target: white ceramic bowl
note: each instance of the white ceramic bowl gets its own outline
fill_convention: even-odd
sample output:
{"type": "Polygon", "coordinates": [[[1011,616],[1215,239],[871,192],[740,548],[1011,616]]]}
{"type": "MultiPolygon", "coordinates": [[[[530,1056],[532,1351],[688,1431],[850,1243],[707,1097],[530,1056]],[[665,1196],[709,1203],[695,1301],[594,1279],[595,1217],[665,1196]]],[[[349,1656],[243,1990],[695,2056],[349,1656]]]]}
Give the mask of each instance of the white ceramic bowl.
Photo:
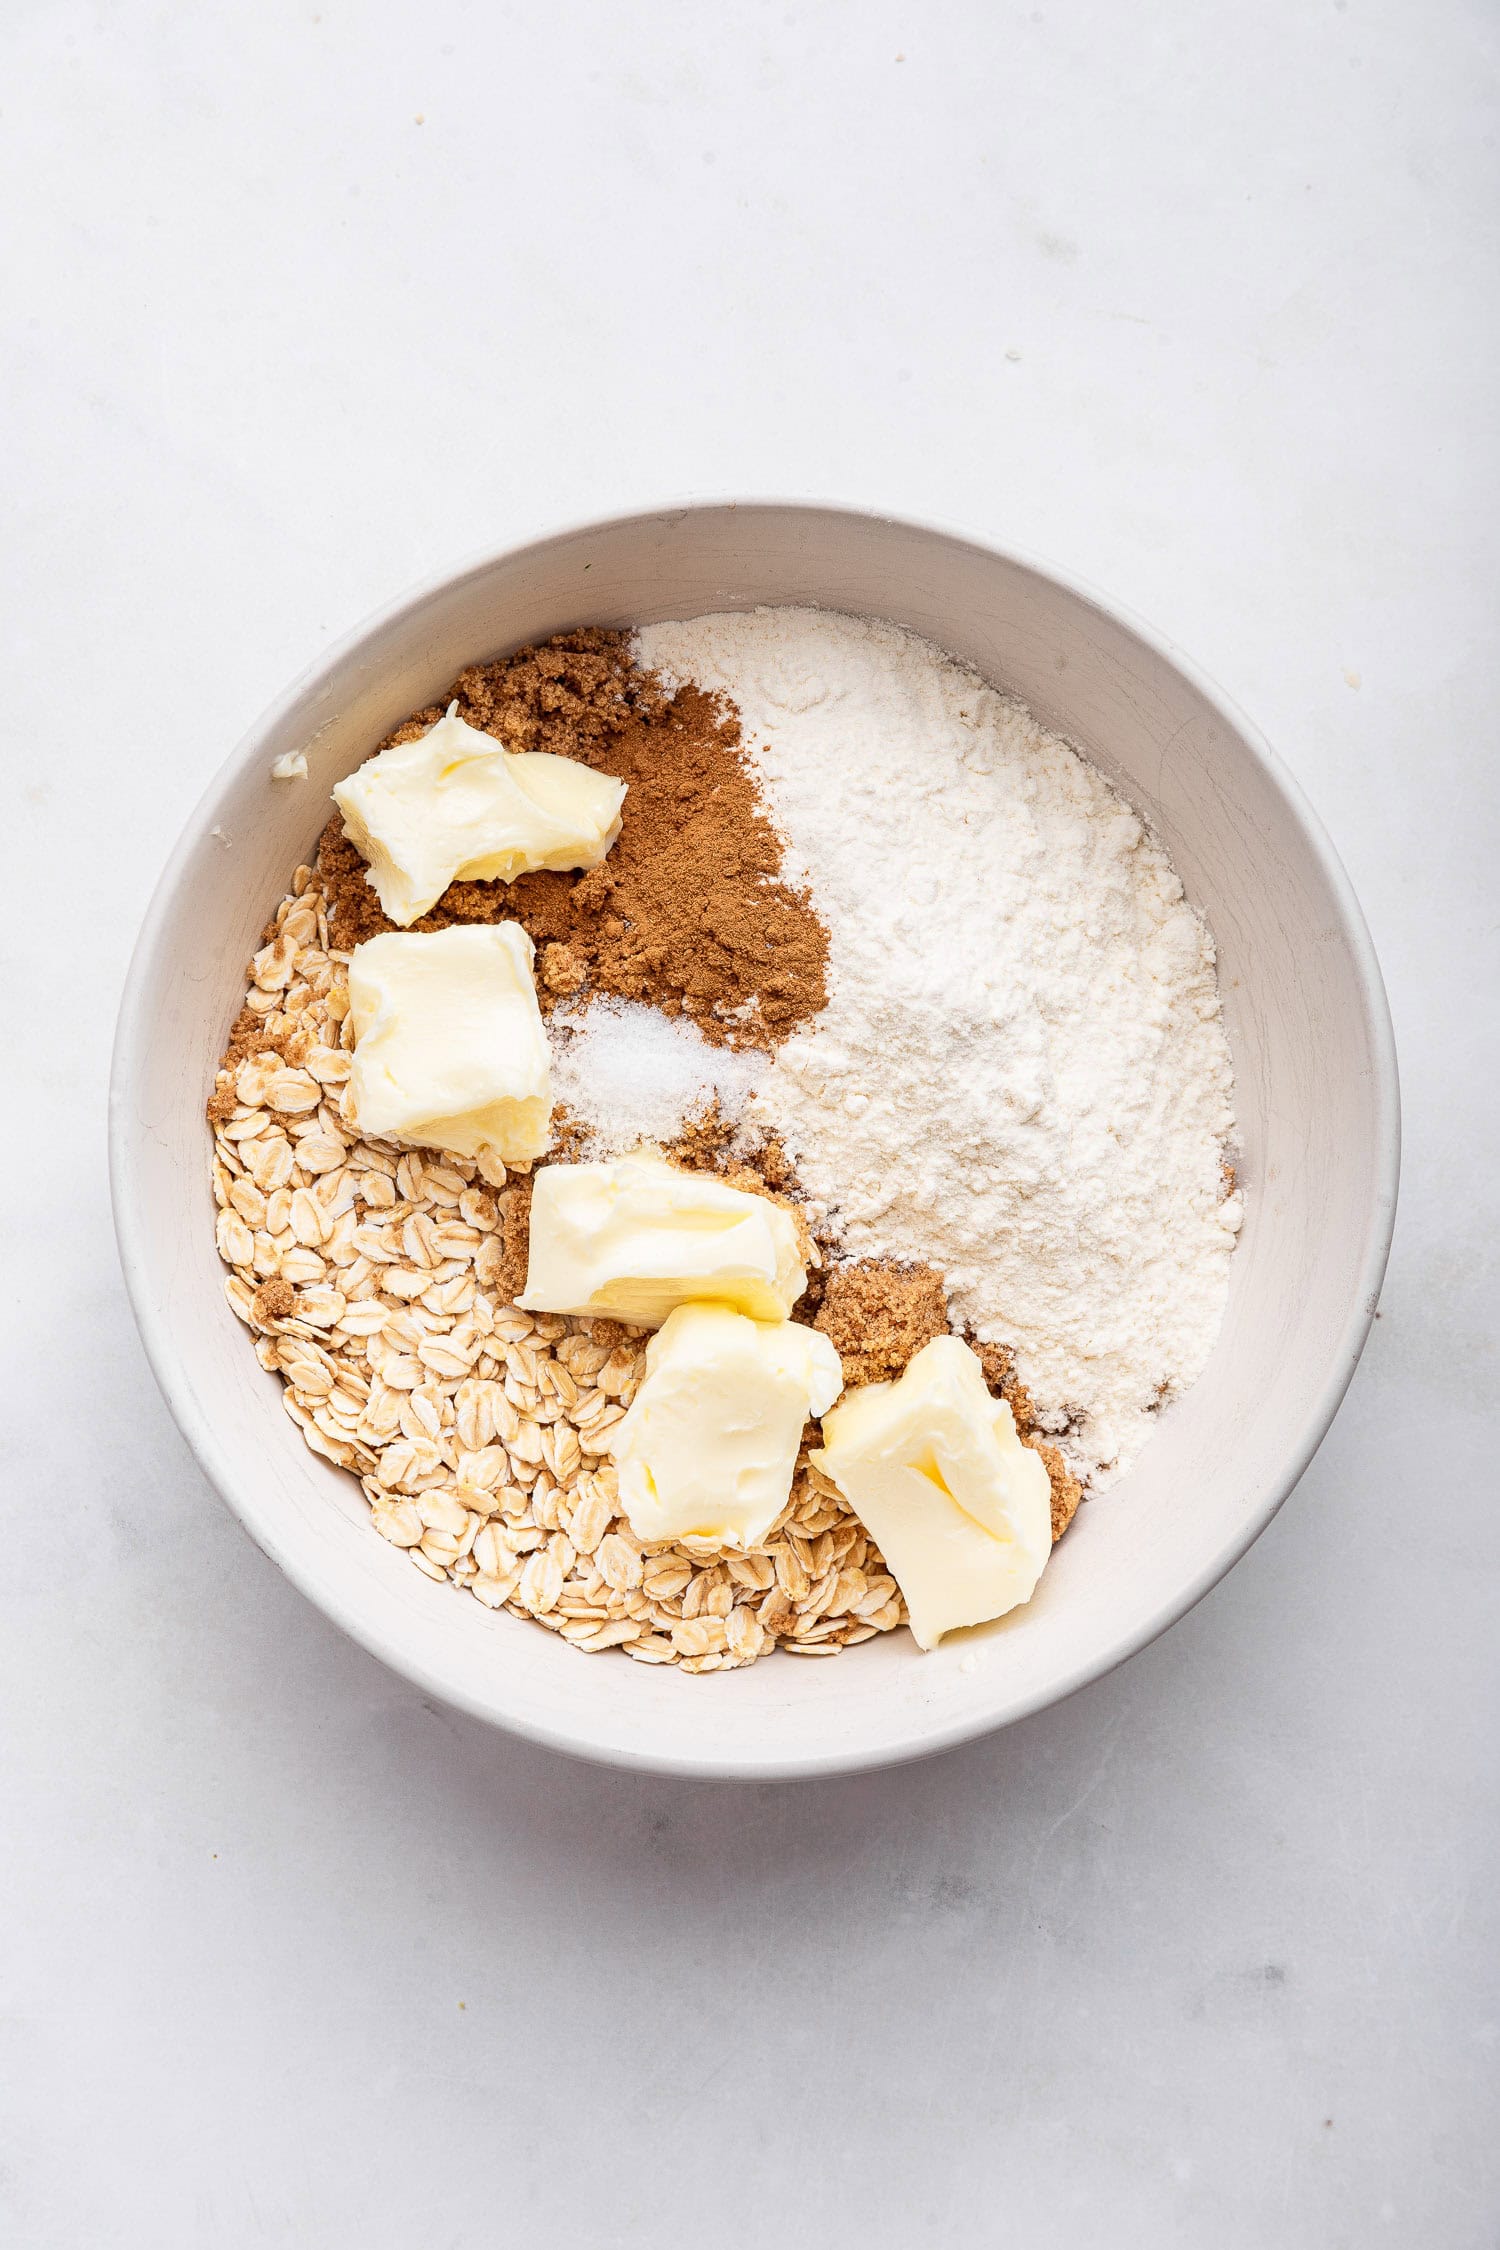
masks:
{"type": "Polygon", "coordinates": [[[720,1777],[804,1776],[877,1765],[947,1746],[1049,1704],[1108,1670],[1181,1616],[1249,1546],[1299,1478],[1335,1414],[1365,1339],[1387,1257],[1398,1175],[1399,1093],[1388,1011],[1366,927],[1335,855],[1296,787],[1256,732],[1174,648],[1055,572],[934,528],[824,507],[759,503],[678,507],[583,527],[490,558],[406,596],[319,661],[251,730],[209,788],[161,880],[135,954],[122,1006],[111,1096],[111,1168],[122,1263],[148,1353],[168,1403],[207,1474],[265,1551],[328,1616],[403,1675],[471,1714],[559,1748],[626,1766],[720,1777]],[[1028,1608],[925,1657],[903,1630],[817,1664],[782,1658],[708,1679],[575,1653],[552,1636],[428,1581],[371,1531],[358,1485],[308,1452],[225,1302],[214,1238],[203,1103],[259,930],[329,813],[329,790],[400,717],[435,697],[464,665],[582,623],[621,625],[764,603],[805,603],[891,619],[919,631],[1019,696],[1099,764],[1156,826],[1215,935],[1234,1063],[1247,1209],[1223,1332],[1209,1367],[1125,1479],[1080,1514],[1028,1608]],[[309,781],[274,783],[272,760],[305,750],[309,781]]]}

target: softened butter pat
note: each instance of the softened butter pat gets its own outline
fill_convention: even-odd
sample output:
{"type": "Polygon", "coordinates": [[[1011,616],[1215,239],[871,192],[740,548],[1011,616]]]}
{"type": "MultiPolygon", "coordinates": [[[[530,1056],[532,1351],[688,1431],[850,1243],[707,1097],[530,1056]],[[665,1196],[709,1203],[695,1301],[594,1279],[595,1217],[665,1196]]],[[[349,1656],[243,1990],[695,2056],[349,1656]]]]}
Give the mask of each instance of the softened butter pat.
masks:
{"type": "Polygon", "coordinates": [[[458,718],[455,704],[422,738],[375,754],[333,791],[348,833],[369,864],[369,879],[388,919],[404,928],[425,913],[455,879],[508,881],[531,869],[588,869],[600,864],[619,834],[626,784],[572,760],[545,753],[508,753],[497,739],[458,718]]]}
{"type": "Polygon", "coordinates": [[[690,1301],[716,1300],[756,1320],[785,1321],[806,1283],[795,1221],[782,1206],[708,1175],[681,1170],[645,1148],[609,1162],[547,1166],[534,1175],[526,1288],[518,1303],[527,1310],[611,1317],[639,1327],[659,1327],[676,1307],[690,1301]]]}
{"type": "Polygon", "coordinates": [[[752,1320],[723,1304],[688,1303],[673,1310],[647,1347],[645,1376],[630,1409],[606,1440],[617,1464],[621,1506],[638,1538],[651,1542],[692,1538],[745,1549],[763,1540],[787,1503],[805,1421],[832,1406],[844,1380],[838,1355],[827,1336],[798,1324],[752,1320]]]}
{"type": "Polygon", "coordinates": [[[1051,1550],[1050,1481],[1040,1456],[1020,1442],[1009,1405],[990,1396],[977,1356],[956,1336],[935,1338],[913,1357],[900,1379],[856,1390],[823,1421],[823,1448],[810,1456],[869,1530],[905,1597],[914,1637],[928,1651],[950,1630],[997,1618],[1031,1598],[1051,1550]]]}
{"type": "Polygon", "coordinates": [[[383,934],[357,947],[350,958],[349,993],[355,1045],[349,1088],[351,1109],[362,1133],[476,1156],[487,1148],[508,1162],[534,1159],[548,1147],[551,1105],[550,1056],[533,982],[533,941],[518,923],[458,925],[436,933],[383,934]]]}

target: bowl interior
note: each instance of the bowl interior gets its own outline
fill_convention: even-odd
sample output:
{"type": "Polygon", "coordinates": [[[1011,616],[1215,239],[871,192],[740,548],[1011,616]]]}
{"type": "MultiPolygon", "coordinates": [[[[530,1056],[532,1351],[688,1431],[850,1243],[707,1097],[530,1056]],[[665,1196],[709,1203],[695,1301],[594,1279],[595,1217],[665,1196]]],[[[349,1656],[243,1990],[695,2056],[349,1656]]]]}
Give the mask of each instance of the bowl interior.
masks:
{"type": "Polygon", "coordinates": [[[938,531],[838,510],[768,505],[672,509],[566,533],[479,565],[376,618],[296,685],[241,745],[196,812],[159,889],[130,974],[117,1048],[111,1124],[117,1219],[128,1282],[159,1381],[206,1470],[262,1546],[329,1615],[399,1670],[470,1712],[580,1753],[670,1770],[751,1775],[812,1773],[881,1762],[952,1742],[1052,1701],[1127,1655],[1189,1606],[1258,1533],[1312,1455],[1352,1373],[1378,1290],[1394,1204],[1397,1126],[1394,1065],[1383,994],[1358,909],[1319,830],[1276,761],[1185,660],[1048,573],[938,531]],[[786,1659],[697,1680],[612,1657],[587,1660],[533,1627],[429,1582],[370,1530],[358,1486],[308,1452],[225,1303],[214,1239],[202,1105],[261,925],[327,817],[329,790],[401,716],[433,698],[464,665],[579,623],[623,625],[759,603],[802,602],[891,619],[920,631],[1023,699],[1103,768],[1158,829],[1215,936],[1233,1058],[1247,1211],[1222,1336],[1208,1368],[1127,1477],[1082,1511],[1026,1610],[922,1657],[905,1633],[874,1639],[827,1663],[786,1659]],[[274,782],[271,761],[289,749],[307,752],[307,782],[274,782]]]}

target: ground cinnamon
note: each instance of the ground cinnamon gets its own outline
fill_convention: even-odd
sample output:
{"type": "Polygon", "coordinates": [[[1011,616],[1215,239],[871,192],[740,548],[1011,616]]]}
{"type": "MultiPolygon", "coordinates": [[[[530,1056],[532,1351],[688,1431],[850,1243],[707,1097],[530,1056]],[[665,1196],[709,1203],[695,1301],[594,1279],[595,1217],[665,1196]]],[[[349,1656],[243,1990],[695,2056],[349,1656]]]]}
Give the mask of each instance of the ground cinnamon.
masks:
{"type": "MultiPolygon", "coordinates": [[[[669,694],[656,677],[633,666],[624,634],[588,628],[461,673],[449,693],[464,718],[516,750],[543,750],[572,758],[627,781],[621,836],[601,866],[583,874],[535,871],[510,882],[456,882],[415,929],[505,918],[520,921],[537,943],[539,999],[544,1010],[587,991],[648,1002],[670,1015],[688,1014],[714,1043],[772,1049],[826,1004],[827,935],[806,895],[781,880],[782,842],[763,811],[752,771],[739,753],[739,723],[733,712],[694,686],[669,694]]],[[[365,863],[335,817],[323,834],[318,862],[330,901],[333,943],[344,950],[390,927],[365,876],[365,863]]],[[[416,713],[389,737],[392,744],[414,739],[441,716],[441,703],[416,713]]]]}

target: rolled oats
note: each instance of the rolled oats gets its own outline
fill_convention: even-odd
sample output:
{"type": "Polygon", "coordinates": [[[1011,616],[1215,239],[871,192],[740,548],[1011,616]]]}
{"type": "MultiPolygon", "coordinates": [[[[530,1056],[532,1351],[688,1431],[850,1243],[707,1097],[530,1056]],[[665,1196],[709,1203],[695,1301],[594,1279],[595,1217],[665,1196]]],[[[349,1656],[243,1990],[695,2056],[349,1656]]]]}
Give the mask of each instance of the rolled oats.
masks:
{"type": "Polygon", "coordinates": [[[507,1269],[495,1191],[507,1186],[506,1166],[360,1140],[337,1106],[350,1072],[346,955],[328,953],[321,882],[305,867],[276,917],[276,937],[255,956],[246,1003],[262,1046],[219,1072],[214,1140],[216,1231],[229,1304],[283,1384],[283,1404],[311,1448],[359,1477],[375,1529],[428,1577],[543,1625],[585,1654],[617,1649],[635,1661],[702,1673],[742,1667],[777,1649],[825,1657],[905,1621],[900,1595],[862,1527],[802,1457],[787,1508],[761,1547],[741,1554],[694,1542],[644,1549],[618,1510],[618,1485],[603,1445],[642,1379],[644,1338],[599,1343],[589,1322],[527,1313],[496,1293],[507,1269]]]}

